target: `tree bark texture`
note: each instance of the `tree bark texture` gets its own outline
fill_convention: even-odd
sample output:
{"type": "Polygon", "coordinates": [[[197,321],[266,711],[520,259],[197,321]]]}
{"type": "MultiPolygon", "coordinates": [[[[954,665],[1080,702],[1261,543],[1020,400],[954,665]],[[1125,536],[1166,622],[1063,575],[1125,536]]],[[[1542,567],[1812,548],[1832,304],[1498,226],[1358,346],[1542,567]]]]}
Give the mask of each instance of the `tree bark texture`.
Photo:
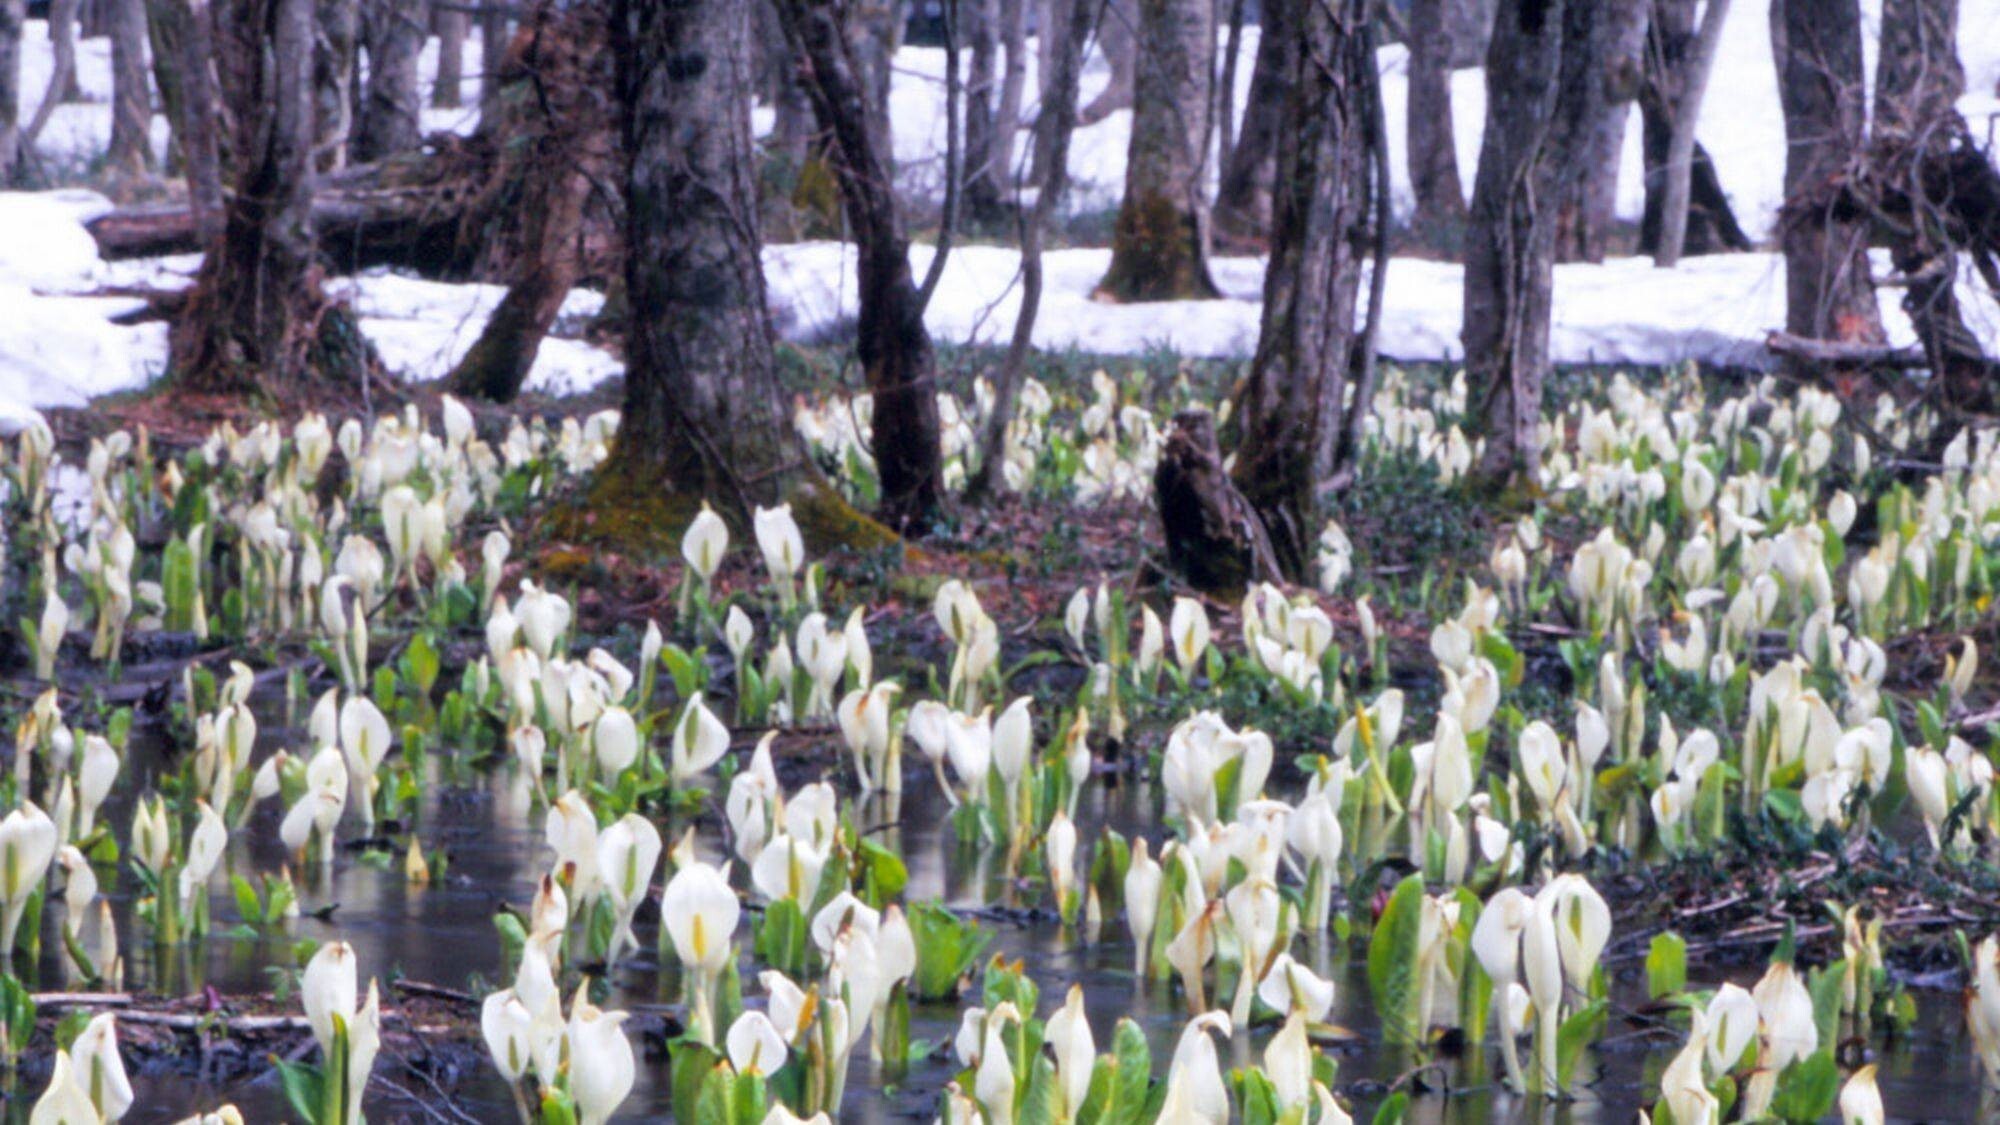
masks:
{"type": "Polygon", "coordinates": [[[203,246],[221,233],[223,220],[219,107],[213,71],[213,33],[208,0],[154,0],[147,6],[156,80],[186,185],[191,226],[203,246]]]}
{"type": "Polygon", "coordinates": [[[1210,210],[1206,193],[1206,155],[1214,73],[1215,35],[1212,0],[1135,0],[1139,34],[1135,99],[1124,194],[1113,234],[1112,259],[1098,292],[1118,301],[1155,301],[1219,296],[1209,272],[1210,210]]]}
{"type": "Polygon", "coordinates": [[[319,171],[338,171],[347,165],[354,137],[355,99],[353,87],[360,36],[360,0],[316,0],[316,31],[314,57],[315,165],[319,171]]]}
{"type": "MultiPolygon", "coordinates": [[[[1133,107],[1134,101],[1138,46],[1136,23],[1136,0],[1102,0],[1102,13],[1097,22],[1097,42],[1110,68],[1110,78],[1106,86],[1079,114],[1079,125],[1096,124],[1116,111],[1133,107]]],[[[1045,83],[1045,96],[1052,83],[1045,83]]]]}
{"type": "Polygon", "coordinates": [[[1673,268],[1684,252],[1689,215],[1696,136],[1700,113],[1730,7],[1730,0],[1708,0],[1688,61],[1677,112],[1670,131],[1664,189],[1661,201],[1660,232],[1655,264],[1663,268],[1673,268]]]}
{"type": "Polygon", "coordinates": [[[1560,112],[1567,118],[1559,130],[1567,149],[1560,187],[1557,240],[1557,260],[1600,262],[1606,257],[1613,222],[1620,156],[1642,77],[1642,52],[1650,0],[1596,0],[1564,3],[1565,39],[1560,112]]]}
{"type": "Polygon", "coordinates": [[[216,62],[224,101],[236,109],[235,190],[227,206],[224,234],[203,259],[183,313],[170,336],[170,368],[185,386],[206,391],[282,395],[308,377],[331,379],[370,369],[372,358],[352,316],[327,300],[320,284],[311,225],[314,7],[312,0],[225,0],[216,11],[216,62]]]}
{"type": "Polygon", "coordinates": [[[364,0],[362,29],[368,58],[367,79],[353,146],[354,159],[365,162],[416,149],[422,141],[419,57],[429,31],[426,0],[364,0]]]}
{"type": "Polygon", "coordinates": [[[145,178],[153,162],[148,134],[153,111],[146,51],[148,35],[145,0],[111,0],[111,32],[113,95],[111,133],[106,161],[108,174],[115,180],[131,184],[145,178]]]}
{"type": "Polygon", "coordinates": [[[1991,277],[1998,244],[1977,234],[1979,219],[2000,226],[2000,175],[1973,140],[1955,105],[1964,91],[1964,73],[1957,52],[1958,0],[1885,0],[1870,145],[1870,179],[1878,207],[1888,226],[1892,260],[1904,286],[1903,303],[1946,403],[1958,411],[1991,409],[2000,371],[1965,324],[1956,293],[1961,249],[1991,277]]]}
{"type": "MultiPolygon", "coordinates": [[[[522,96],[502,95],[511,126],[500,156],[507,168],[497,180],[514,194],[503,206],[518,222],[507,227],[491,261],[509,278],[509,288],[479,337],[449,378],[458,392],[505,403],[518,395],[566,297],[582,275],[585,215],[594,183],[611,171],[613,114],[603,92],[612,88],[607,5],[600,0],[582,3],[537,5],[504,65],[519,78],[508,85],[522,96]]],[[[733,82],[741,76],[731,73],[718,78],[733,82]]]]}
{"type": "Polygon", "coordinates": [[[1486,61],[1487,110],[1467,234],[1462,338],[1475,405],[1471,412],[1487,438],[1480,475],[1495,483],[1532,478],[1538,450],[1536,441],[1543,384],[1548,369],[1552,278],[1563,144],[1558,132],[1566,5],[1564,0],[1501,0],[1486,61]]]}
{"type": "Polygon", "coordinates": [[[1276,148],[1280,134],[1289,127],[1285,117],[1291,103],[1284,49],[1289,33],[1285,20],[1291,4],[1269,2],[1262,7],[1259,43],[1241,122],[1227,161],[1221,167],[1212,223],[1218,240],[1231,247],[1260,248],[1270,226],[1276,148]]]}
{"type": "Polygon", "coordinates": [[[26,0],[0,0],[0,187],[11,186],[19,181],[23,153],[21,143],[20,116],[22,71],[21,66],[22,37],[26,16],[26,0]]]}
{"type": "Polygon", "coordinates": [[[1261,331],[1257,351],[1239,391],[1235,411],[1239,433],[1233,476],[1237,487],[1262,518],[1279,566],[1295,580],[1307,572],[1314,538],[1317,484],[1331,471],[1330,455],[1341,436],[1355,334],[1355,311],[1361,263],[1369,240],[1371,190],[1367,90],[1373,58],[1366,33],[1371,5],[1365,0],[1343,0],[1335,6],[1316,0],[1282,0],[1292,9],[1286,55],[1293,125],[1279,137],[1270,265],[1266,272],[1261,331]]]}
{"type": "Polygon", "coordinates": [[[511,35],[511,22],[507,9],[497,3],[484,8],[478,19],[482,58],[480,103],[482,112],[482,124],[494,105],[500,92],[500,85],[498,61],[506,51],[511,35]]]}
{"type": "MultiPolygon", "coordinates": [[[[1846,186],[1861,158],[1865,122],[1860,10],[1857,0],[1773,0],[1770,12],[1772,42],[1786,131],[1785,204],[1780,217],[1781,244],[1786,263],[1787,331],[1803,338],[1878,345],[1885,340],[1867,258],[1868,220],[1847,196],[1846,186]]],[[[1830,373],[1838,386],[1848,390],[1855,372],[1836,370],[1830,373]]]]}
{"type": "Polygon", "coordinates": [[[879,145],[887,131],[876,121],[863,67],[833,0],[779,0],[786,35],[800,61],[816,116],[830,140],[830,158],[840,184],[843,207],[857,250],[858,297],[857,356],[865,372],[872,399],[872,450],[880,479],[882,520],[899,531],[926,530],[943,508],[942,466],[934,352],[909,261],[909,240],[893,187],[890,161],[879,145]]]}
{"type": "Polygon", "coordinates": [[[42,100],[33,116],[20,133],[20,148],[32,152],[41,134],[59,104],[76,99],[79,95],[76,78],[76,29],[78,0],[53,0],[48,14],[53,56],[53,69],[42,100]]]}
{"type": "Polygon", "coordinates": [[[462,104],[462,88],[464,73],[464,48],[470,25],[470,14],[455,7],[440,5],[435,13],[434,25],[439,42],[439,56],[431,103],[438,108],[459,108],[462,104]]]}
{"type": "Polygon", "coordinates": [[[625,416],[611,462],[603,469],[637,489],[670,488],[724,505],[746,522],[754,505],[775,503],[804,461],[786,422],[775,373],[756,214],[757,156],[749,119],[750,60],[747,10],[733,0],[697,0],[669,5],[647,0],[618,0],[615,13],[618,104],[626,159],[627,285],[632,311],[628,320],[625,416]]]}
{"type": "MultiPolygon", "coordinates": [[[[1640,232],[1640,253],[1659,253],[1669,165],[1676,123],[1697,108],[1686,107],[1699,43],[1695,0],[1654,0],[1643,60],[1643,80],[1639,97],[1642,125],[1645,203],[1640,232]]],[[[1688,204],[1682,252],[1686,256],[1748,249],[1754,244],[1738,223],[1710,155],[1696,139],[1689,160],[1688,204]]]]}
{"type": "Polygon", "coordinates": [[[1255,507],[1240,493],[1225,467],[1217,442],[1213,416],[1201,409],[1186,409],[1175,415],[1155,471],[1155,500],[1161,514],[1168,565],[1195,589],[1234,600],[1254,582],[1283,580],[1274,550],[1255,507]]]}
{"type": "Polygon", "coordinates": [[[1409,15],[1408,94],[1406,124],[1406,156],[1415,204],[1413,225],[1423,231],[1450,232],[1463,224],[1467,211],[1457,159],[1453,124],[1451,82],[1455,24],[1445,14],[1456,0],[1413,0],[1409,15]]]}

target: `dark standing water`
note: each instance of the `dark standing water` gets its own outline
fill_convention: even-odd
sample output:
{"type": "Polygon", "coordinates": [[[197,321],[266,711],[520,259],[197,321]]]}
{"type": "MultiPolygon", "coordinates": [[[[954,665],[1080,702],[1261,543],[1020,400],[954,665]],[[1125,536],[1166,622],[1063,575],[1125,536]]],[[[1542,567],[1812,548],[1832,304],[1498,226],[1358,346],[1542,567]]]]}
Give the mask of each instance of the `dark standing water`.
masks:
{"type": "MultiPolygon", "coordinates": [[[[417,827],[426,847],[450,854],[449,872],[428,887],[410,887],[397,861],[378,867],[343,851],[328,874],[311,873],[301,885],[304,910],[339,904],[329,922],[300,918],[291,935],[241,939],[223,934],[238,921],[225,872],[210,885],[216,935],[157,964],[129,910],[130,880],[105,886],[117,909],[130,989],[182,995],[210,985],[224,995],[268,991],[276,966],[290,966],[292,938],[349,941],[358,951],[363,975],[398,976],[481,993],[505,981],[492,915],[503,901],[524,908],[550,857],[526,786],[508,770],[454,782],[438,774],[435,762],[417,827]]],[[[1425,1074],[1429,1090],[1412,1105],[1412,1122],[1629,1122],[1652,1100],[1658,1074],[1681,1042],[1628,1017],[1644,997],[1635,966],[1613,984],[1616,1009],[1572,1103],[1539,1106],[1511,1096],[1497,1084],[1497,1047],[1449,1061],[1425,1074]]],[[[1026,961],[1047,1011],[1081,981],[1100,1047],[1120,1017],[1137,1019],[1153,1041],[1156,1072],[1162,1070],[1188,1014],[1166,984],[1137,980],[1122,918],[1113,918],[1100,944],[1084,945],[1053,924],[997,925],[993,951],[1026,961]]],[[[1955,995],[1919,993],[1920,1019],[1912,1034],[1892,1045],[1874,1044],[1891,1121],[1990,1120],[1955,995]]],[[[958,848],[949,832],[946,803],[929,775],[912,774],[899,810],[877,797],[859,815],[863,826],[890,823],[876,837],[902,853],[911,873],[906,898],[972,908],[1009,901],[999,857],[958,848]]],[[[1361,954],[1317,945],[1296,952],[1341,985],[1332,1020],[1358,1034],[1356,1046],[1335,1049],[1343,1095],[1365,1123],[1392,1084],[1422,1060],[1379,1044],[1361,954]]],[[[933,1004],[912,1011],[911,1037],[945,1047],[891,1086],[859,1048],[840,1121],[872,1124],[934,1118],[939,1093],[957,1070],[947,1051],[960,1017],[957,1005],[933,1004]]],[[[164,1122],[232,1101],[254,1122],[286,1120],[289,1112],[274,1073],[231,1084],[204,1082],[180,1068],[154,1075],[133,1070],[137,1104],[127,1122],[164,1122]]],[[[641,951],[614,973],[608,1007],[655,1013],[679,1000],[678,983],[652,959],[657,917],[649,908],[640,914],[641,951]]],[[[1159,839],[1156,796],[1145,787],[1092,784],[1078,815],[1084,841],[1100,826],[1159,839]]],[[[283,859],[273,805],[232,835],[228,870],[251,877],[278,869],[283,859]]],[[[494,1072],[487,1069],[455,1090],[447,1120],[514,1121],[511,1098],[494,1072]]],[[[619,1120],[663,1120],[668,1114],[668,1065],[637,1049],[640,1078],[619,1120]]],[[[367,1112],[377,1122],[426,1119],[407,1098],[378,1083],[367,1112]]],[[[1224,1066],[1256,1063],[1271,1029],[1259,1028],[1224,1049],[1224,1066]]],[[[133,787],[127,778],[104,811],[124,836],[133,787]]],[[[35,1076],[7,1105],[8,1120],[24,1121],[43,1080],[35,1076]]],[[[44,938],[43,986],[62,980],[51,933],[44,938]]],[[[748,1003],[761,1005],[747,954],[743,965],[748,1003]]],[[[403,1065],[386,1050],[376,1062],[377,1075],[391,1075],[403,1065]]],[[[272,714],[263,741],[276,746],[282,717],[272,714]]],[[[702,843],[708,859],[718,859],[713,829],[702,843]]],[[[142,747],[134,755],[142,771],[155,767],[142,747]]]]}

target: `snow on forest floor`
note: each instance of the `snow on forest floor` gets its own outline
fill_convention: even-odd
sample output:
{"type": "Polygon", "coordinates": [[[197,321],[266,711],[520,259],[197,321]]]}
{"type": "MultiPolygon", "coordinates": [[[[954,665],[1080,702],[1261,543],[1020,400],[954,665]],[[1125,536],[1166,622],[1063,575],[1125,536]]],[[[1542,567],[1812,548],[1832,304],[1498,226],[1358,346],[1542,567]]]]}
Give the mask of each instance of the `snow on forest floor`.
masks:
{"type": "MultiPolygon", "coordinates": [[[[0,193],[0,433],[17,429],[35,408],[80,406],[94,396],[139,388],[164,370],[165,326],[114,323],[142,305],[136,298],[88,295],[118,286],[171,288],[186,284],[199,260],[191,255],[143,262],[103,263],[82,224],[111,205],[93,192],[0,193]]],[[[1764,363],[1763,338],[1783,322],[1783,264],[1773,253],[1687,259],[1677,270],[1659,271],[1640,258],[1558,267],[1552,351],[1559,362],[1649,365],[1695,360],[1737,364],[1764,363]]],[[[1192,356],[1243,357],[1255,349],[1262,260],[1222,257],[1213,264],[1223,300],[1118,306],[1090,299],[1110,257],[1105,249],[1051,252],[1036,345],[1121,355],[1167,347],[1192,356]]],[[[1781,200],[1784,141],[1769,48],[1767,3],[1732,8],[1701,133],[1747,230],[1767,236],[1781,200]]],[[[441,378],[472,344],[500,296],[498,286],[439,284],[379,273],[336,282],[358,305],[366,331],[390,367],[413,381],[441,378]]],[[[766,263],[774,320],[787,338],[831,338],[854,313],[853,251],[831,242],[767,246],[766,263]]],[[[1398,258],[1390,267],[1381,345],[1386,355],[1408,361],[1460,359],[1461,269],[1449,263],[1398,258]]],[[[969,246],[955,251],[927,320],[941,342],[998,343],[1008,338],[1018,303],[1018,253],[999,247],[969,246]]],[[[899,53],[891,109],[902,188],[916,197],[936,194],[943,143],[943,51],[913,46],[899,53]]],[[[78,44],[80,101],[58,107],[38,148],[52,171],[85,168],[109,141],[109,43],[87,38],[78,44]]],[[[2000,118],[2000,0],[1964,0],[1959,36],[1969,92],[1960,106],[1982,140],[2000,118]]],[[[1074,213],[1109,210],[1121,197],[1130,112],[1124,110],[1078,132],[1072,157],[1074,213]]],[[[532,389],[557,394],[587,390],[622,371],[615,356],[560,334],[546,343],[529,379],[532,389]]],[[[1483,74],[1473,68],[1454,75],[1454,114],[1463,182],[1472,184],[1484,111],[1483,74]]],[[[1409,193],[1403,155],[1404,51],[1392,46],[1381,52],[1396,205],[1407,210],[1409,193]]],[[[30,21],[23,50],[24,119],[41,97],[53,61],[45,22],[30,21]]],[[[427,129],[465,133],[475,125],[480,62],[476,38],[467,45],[463,110],[426,110],[427,129]]],[[[2000,305],[1976,284],[1966,294],[1968,325],[1994,350],[2000,350],[2000,305]]],[[[1619,212],[1635,218],[1642,204],[1636,116],[1620,173],[1619,212]]],[[[1893,343],[1913,340],[1893,291],[1883,291],[1883,312],[1893,343]]],[[[1257,35],[1246,28],[1236,105],[1246,101],[1257,35]]],[[[571,325],[588,317],[602,298],[579,290],[564,309],[571,325]]],[[[1083,78],[1086,102],[1108,80],[1108,67],[1094,54],[1083,78]]],[[[1879,0],[1864,0],[1871,67],[1879,0]]],[[[435,66],[435,41],[422,58],[427,81],[435,66]]],[[[920,271],[931,251],[919,245],[912,254],[920,271]]],[[[165,124],[155,120],[155,148],[164,148],[165,124]]]]}

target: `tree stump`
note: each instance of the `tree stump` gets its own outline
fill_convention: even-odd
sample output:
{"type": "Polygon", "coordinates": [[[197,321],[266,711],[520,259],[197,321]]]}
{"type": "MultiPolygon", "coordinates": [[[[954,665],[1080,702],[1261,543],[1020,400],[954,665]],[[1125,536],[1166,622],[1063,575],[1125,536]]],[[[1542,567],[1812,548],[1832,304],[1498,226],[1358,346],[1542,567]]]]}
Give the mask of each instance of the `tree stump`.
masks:
{"type": "Polygon", "coordinates": [[[1198,591],[1235,598],[1254,581],[1280,581],[1275,554],[1263,524],[1255,510],[1231,482],[1218,447],[1213,416],[1205,410],[1191,409],[1177,413],[1156,469],[1155,486],[1170,566],[1198,591]]]}

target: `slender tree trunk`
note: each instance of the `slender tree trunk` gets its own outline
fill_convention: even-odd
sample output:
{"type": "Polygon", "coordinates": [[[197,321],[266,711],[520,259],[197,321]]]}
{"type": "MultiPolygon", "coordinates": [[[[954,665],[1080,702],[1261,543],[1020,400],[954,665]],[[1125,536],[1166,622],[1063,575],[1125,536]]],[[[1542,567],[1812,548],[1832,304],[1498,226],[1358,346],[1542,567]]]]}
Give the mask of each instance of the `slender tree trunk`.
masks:
{"type": "MultiPolygon", "coordinates": [[[[1066,0],[1019,0],[1023,7],[1030,3],[1039,3],[1039,21],[1037,25],[1038,78],[1039,82],[1038,101],[1050,97],[1049,81],[1055,70],[1056,45],[1069,41],[1070,9],[1066,0]]],[[[1032,182],[1042,182],[1046,176],[1047,153],[1037,150],[1031,153],[1028,178],[1032,182]]]]}
{"type": "Polygon", "coordinates": [[[844,209],[857,249],[858,296],[857,353],[873,397],[872,448],[880,480],[884,522],[907,532],[927,529],[943,509],[943,489],[935,358],[909,261],[909,240],[893,189],[888,156],[879,149],[887,130],[877,123],[863,68],[833,0],[780,0],[786,35],[802,64],[817,118],[831,141],[831,159],[840,182],[844,209]]]}
{"type": "Polygon", "coordinates": [[[974,214],[990,217],[998,195],[981,196],[992,184],[986,179],[991,168],[993,135],[997,107],[1001,9],[1000,0],[962,0],[963,33],[968,41],[970,56],[965,92],[964,124],[965,144],[963,163],[964,187],[968,209],[974,214]]]}
{"type": "Polygon", "coordinates": [[[427,34],[427,4],[422,0],[365,0],[363,24],[369,67],[353,148],[355,160],[366,162],[416,149],[422,141],[419,59],[427,34]]]}
{"type": "Polygon", "coordinates": [[[25,0],[0,0],[0,187],[14,186],[20,179],[23,149],[19,124],[22,73],[21,68],[22,37],[26,18],[25,0]]]}
{"type": "Polygon", "coordinates": [[[81,92],[77,77],[76,56],[76,38],[80,0],[51,0],[48,18],[55,70],[49,86],[49,97],[60,103],[80,101],[81,92]]]}
{"type": "Polygon", "coordinates": [[[995,110],[991,154],[987,164],[987,183],[977,190],[987,192],[995,207],[1012,204],[1016,179],[1016,144],[1026,93],[1028,56],[1027,27],[1030,0],[1000,0],[1002,16],[1001,35],[1005,58],[998,103],[995,110]]]}
{"type": "Polygon", "coordinates": [[[1451,88],[1454,24],[1446,18],[1446,8],[1454,0],[1414,0],[1410,10],[1406,152],[1415,202],[1414,227],[1447,235],[1464,225],[1466,207],[1456,154],[1451,88]]]}
{"type": "Polygon", "coordinates": [[[698,0],[669,4],[648,0],[617,0],[613,19],[625,153],[628,317],[626,395],[620,435],[600,478],[638,496],[667,488],[712,501],[746,523],[754,507],[779,502],[807,471],[805,458],[787,424],[775,369],[756,217],[757,157],[749,120],[750,61],[747,8],[733,0],[698,0]]]}
{"type": "Polygon", "coordinates": [[[144,0],[112,0],[111,37],[113,81],[112,129],[106,167],[113,179],[133,184],[145,178],[152,165],[149,136],[152,108],[146,53],[148,33],[144,0]]]}
{"type": "Polygon", "coordinates": [[[1731,0],[1708,0],[1691,56],[1670,137],[1656,264],[1664,269],[1677,265],[1685,245],[1699,115],[1731,0]]]}
{"type": "Polygon", "coordinates": [[[314,56],[315,138],[315,165],[321,171],[337,171],[346,166],[353,138],[354,112],[353,84],[360,31],[359,0],[317,0],[316,31],[314,56]]]}
{"type": "Polygon", "coordinates": [[[1565,0],[1502,0],[1497,13],[1486,67],[1487,111],[1469,216],[1462,334],[1470,385],[1477,400],[1471,412],[1487,438],[1480,475],[1495,486],[1514,482],[1533,488],[1542,387],[1548,370],[1552,279],[1563,142],[1559,134],[1559,93],[1563,87],[1565,0]]]}
{"type": "Polygon", "coordinates": [[[31,120],[21,131],[20,147],[25,151],[33,151],[42,132],[58,105],[77,97],[76,68],[76,21],[78,0],[54,0],[50,8],[49,22],[53,53],[53,69],[42,100],[31,120]]]}
{"type": "Polygon", "coordinates": [[[481,48],[481,87],[480,100],[482,119],[490,118],[496,111],[500,87],[499,73],[511,36],[511,23],[506,8],[499,4],[489,4],[481,12],[478,20],[481,48]]]}
{"type": "Polygon", "coordinates": [[[462,104],[462,88],[464,72],[464,47],[470,24],[470,14],[455,6],[440,5],[435,14],[435,28],[439,43],[437,72],[433,88],[432,103],[436,108],[459,108],[462,104]]]}
{"type": "MultiPolygon", "coordinates": [[[[1133,107],[1138,47],[1136,31],[1136,0],[1101,0],[1102,14],[1097,21],[1097,42],[1109,65],[1110,79],[1105,88],[1079,114],[1079,125],[1096,124],[1116,111],[1133,107]]],[[[1048,97],[1054,85],[1053,78],[1044,81],[1044,98],[1048,97]]],[[[1074,20],[1073,11],[1067,20],[1074,20]]]]}
{"type": "MultiPolygon", "coordinates": [[[[1879,344],[1885,341],[1867,258],[1869,232],[1866,220],[1844,197],[1847,172],[1862,144],[1865,119],[1859,0],[1773,0],[1770,12],[1772,40],[1787,138],[1785,173],[1786,202],[1780,220],[1782,249],[1786,260],[1787,332],[1803,338],[1844,343],[1879,344]]],[[[1831,371],[1836,387],[1851,391],[1859,371],[1831,371]]]]}
{"type": "MultiPolygon", "coordinates": [[[[1697,45],[1696,0],[1654,0],[1644,56],[1644,78],[1640,94],[1642,121],[1645,207],[1641,223],[1640,252],[1657,254],[1660,248],[1666,181],[1675,124],[1681,118],[1697,45]]],[[[1749,249],[1753,243],[1738,224],[1709,155],[1696,139],[1689,160],[1690,182],[1683,255],[1749,249]]]]}
{"type": "Polygon", "coordinates": [[[1227,5],[1227,26],[1225,37],[1224,58],[1218,82],[1216,119],[1217,129],[1216,167],[1220,169],[1228,166],[1235,144],[1237,121],[1236,92],[1241,52],[1241,42],[1244,25],[1246,0],[1216,0],[1227,5]]]}
{"type": "Polygon", "coordinates": [[[593,183],[609,175],[611,122],[606,120],[600,91],[610,88],[608,5],[601,0],[580,3],[540,4],[533,10],[520,43],[521,78],[534,84],[539,96],[520,99],[505,139],[507,158],[519,170],[517,194],[509,206],[522,220],[498,256],[509,273],[509,288],[480,335],[450,376],[450,385],[460,393],[504,403],[519,395],[548,332],[581,272],[584,219],[593,183]]]}
{"type": "Polygon", "coordinates": [[[1076,124],[1083,50],[1091,26],[1095,0],[1071,0],[1069,44],[1055,54],[1054,67],[1036,123],[1035,144],[1051,154],[1034,206],[1022,224],[1022,300],[1007,353],[995,383],[994,401],[979,433],[979,465],[967,488],[969,496],[992,496],[1005,482],[1006,435],[1014,417],[1019,388],[1024,376],[1044,285],[1043,250],[1044,235],[1054,218],[1068,175],[1068,155],[1076,124]]]}
{"type": "Polygon", "coordinates": [[[1210,218],[1206,180],[1206,153],[1214,71],[1215,32],[1212,0],[1136,0],[1139,17],[1138,69],[1125,192],[1114,231],[1110,266],[1097,291],[1118,301],[1151,301],[1219,296],[1209,272],[1210,218]]]}
{"type": "MultiPolygon", "coordinates": [[[[1945,402],[1956,411],[1984,411],[1992,408],[2000,370],[1966,325],[1956,294],[1961,250],[1989,264],[1993,246],[1982,246],[1963,220],[1966,201],[1996,196],[2000,174],[1974,143],[1956,107],[1966,81],[1957,48],[1958,0],[1885,0],[1869,154],[1879,207],[1889,219],[1891,257],[1905,289],[1901,304],[1910,317],[1945,402]]],[[[2000,215],[1986,214],[1987,223],[2000,223],[2000,215]]]]}
{"type": "Polygon", "coordinates": [[[308,377],[330,380],[369,375],[373,360],[351,314],[327,300],[320,284],[311,222],[314,0],[225,0],[216,13],[216,59],[223,100],[236,110],[235,191],[228,202],[224,235],[205,257],[170,339],[170,368],[185,387],[215,392],[284,394],[308,377]]]}
{"type": "Polygon", "coordinates": [[[1286,65],[1292,96],[1289,118],[1295,125],[1280,135],[1270,263],[1266,274],[1262,325],[1257,352],[1237,397],[1235,414],[1239,431],[1233,481],[1261,517],[1280,567],[1295,580],[1306,574],[1316,533],[1316,487],[1330,469],[1322,452],[1334,450],[1343,429],[1361,261],[1366,253],[1371,198],[1367,85],[1374,60],[1366,30],[1372,6],[1367,0],[1285,0],[1291,9],[1286,65]]]}
{"type": "Polygon", "coordinates": [[[1569,154],[1561,180],[1562,203],[1558,215],[1557,260],[1601,262],[1605,258],[1614,218],[1620,156],[1642,77],[1642,52],[1650,0],[1598,0],[1592,3],[1568,3],[1565,7],[1564,89],[1560,95],[1567,120],[1561,129],[1569,154]]]}
{"type": "Polygon", "coordinates": [[[1243,116],[1227,161],[1222,162],[1213,221],[1217,237],[1229,245],[1250,248],[1261,244],[1270,225],[1276,149],[1280,135],[1289,127],[1285,117],[1289,107],[1290,91],[1284,63],[1289,3],[1267,3],[1261,9],[1259,42],[1243,116]]]}

